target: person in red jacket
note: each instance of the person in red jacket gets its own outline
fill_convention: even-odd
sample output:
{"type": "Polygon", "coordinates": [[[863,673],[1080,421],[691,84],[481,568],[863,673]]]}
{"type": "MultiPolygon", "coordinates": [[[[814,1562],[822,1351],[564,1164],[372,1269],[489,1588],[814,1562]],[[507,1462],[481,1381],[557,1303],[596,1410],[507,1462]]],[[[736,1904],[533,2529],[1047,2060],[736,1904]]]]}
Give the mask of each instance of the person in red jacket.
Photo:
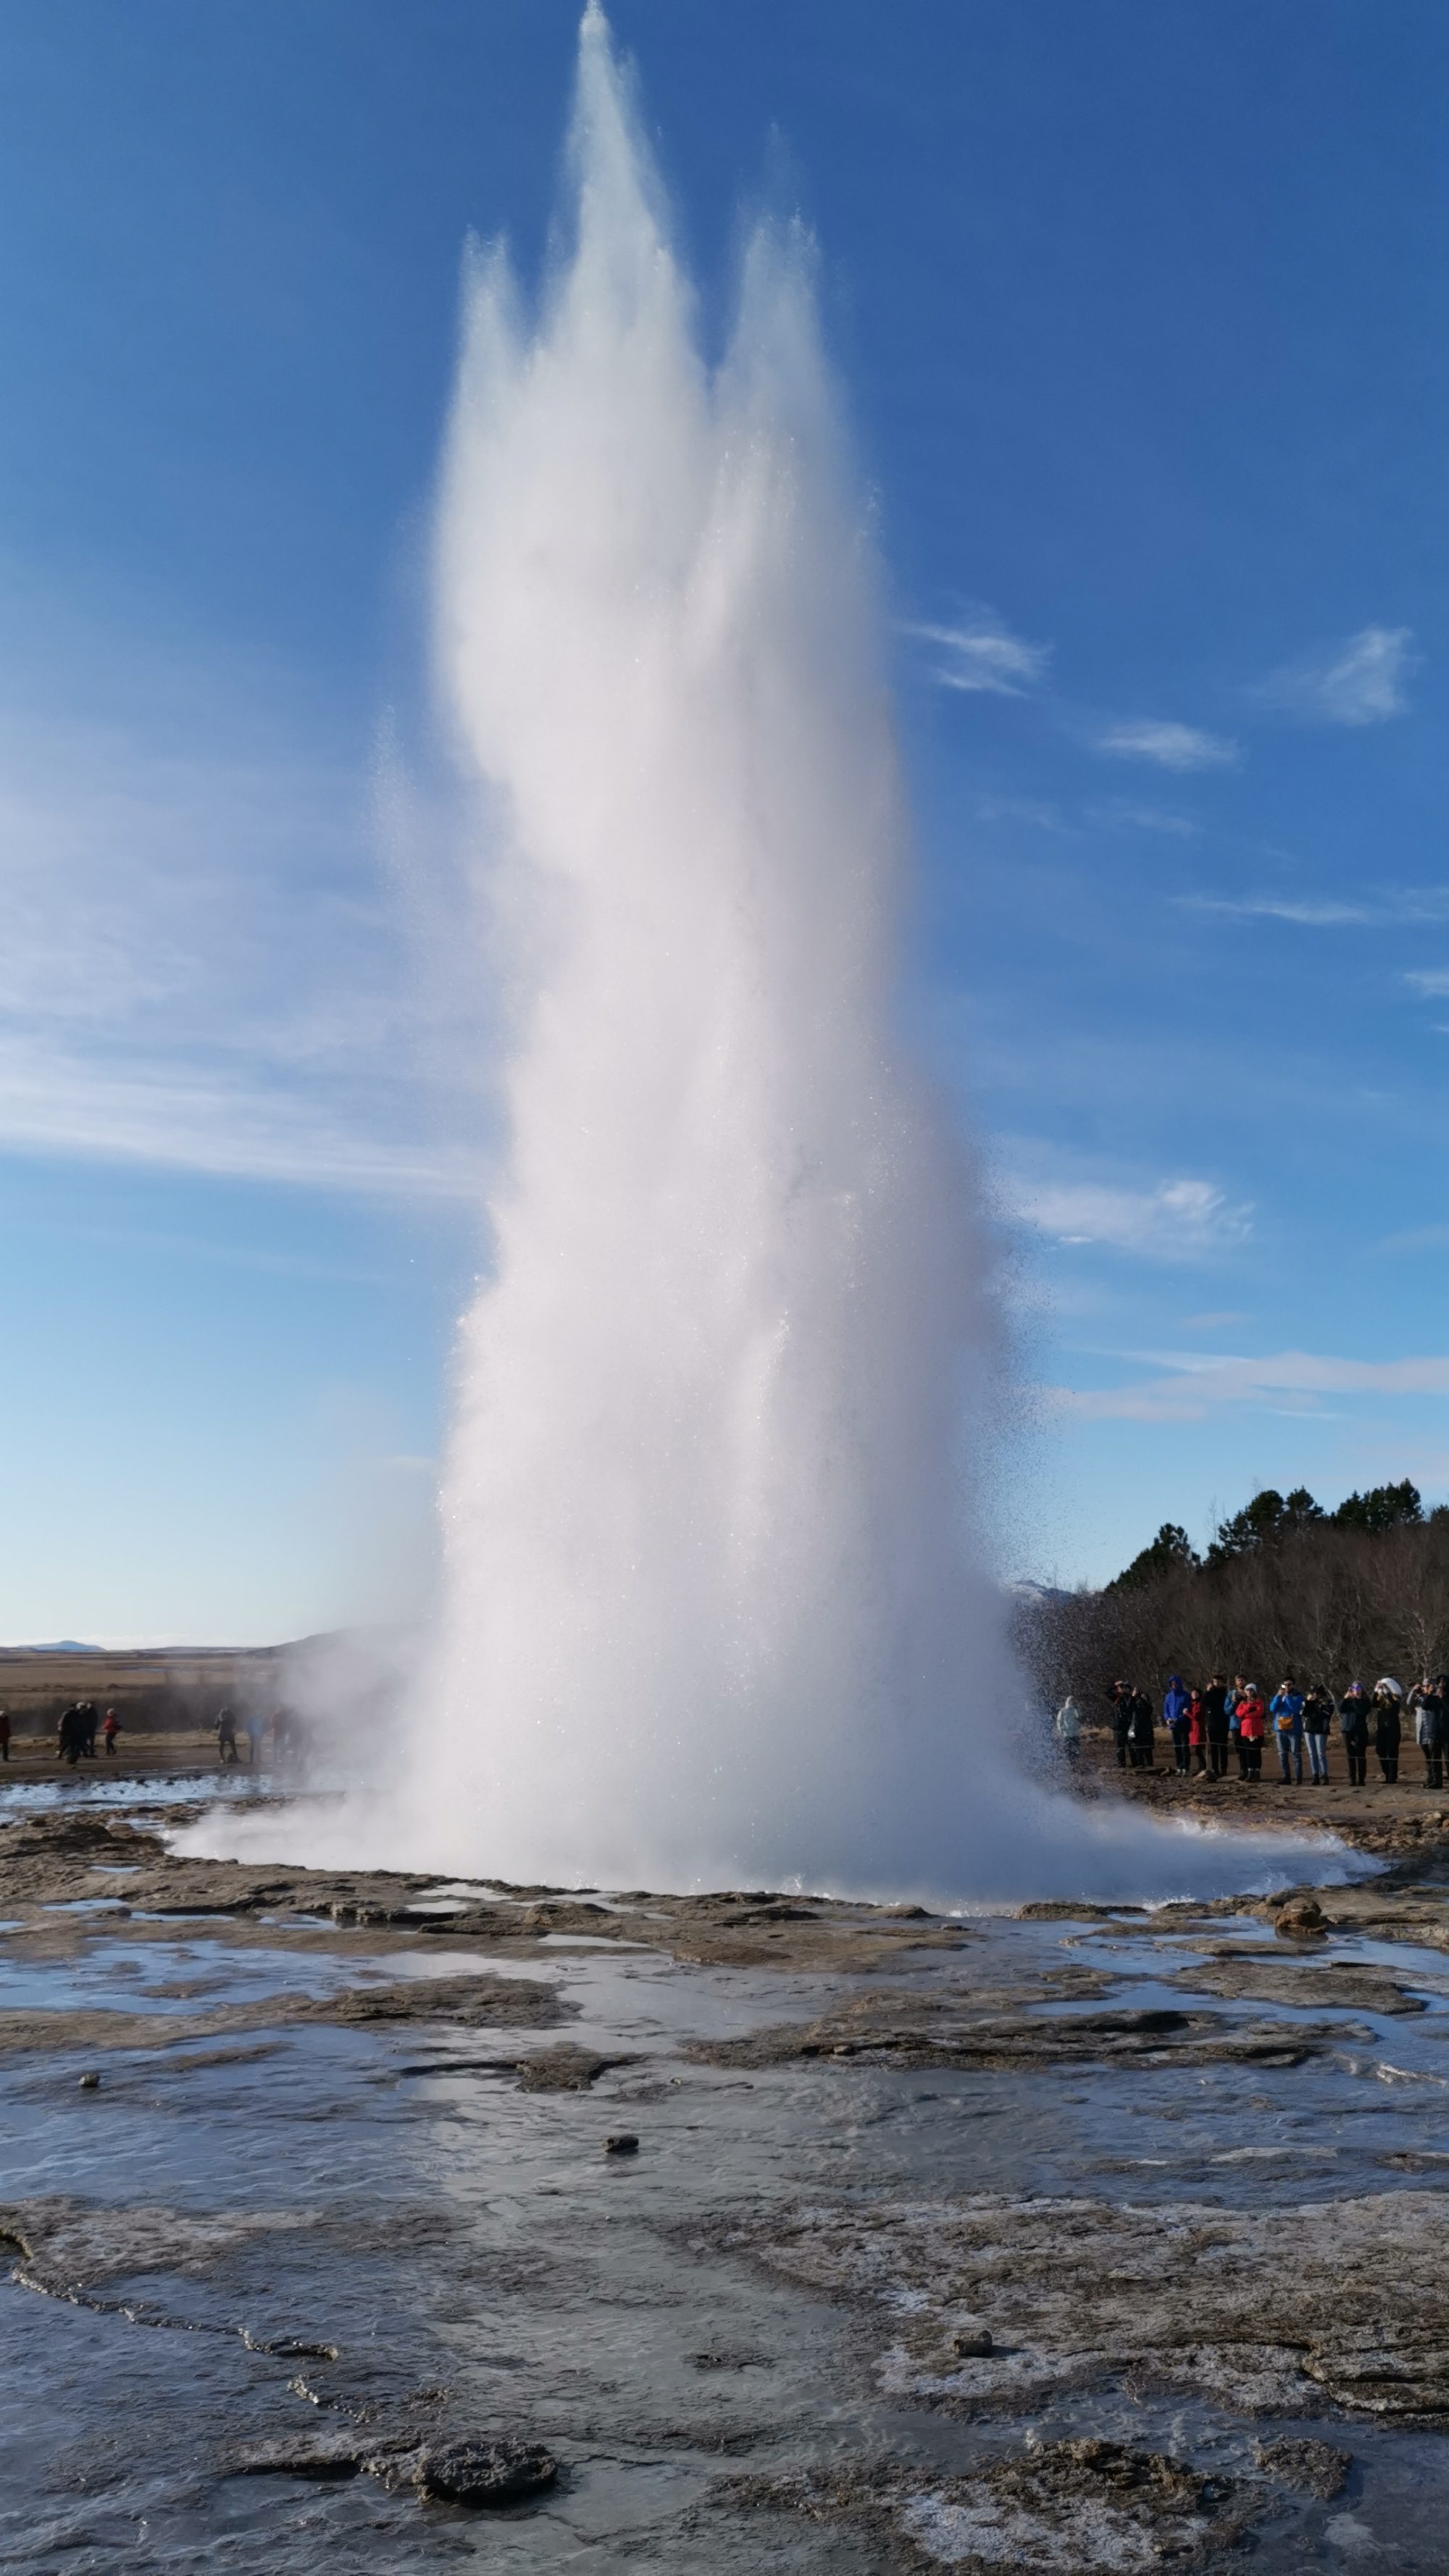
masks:
{"type": "Polygon", "coordinates": [[[116,1746],[116,1739],[120,1730],[120,1723],[115,1708],[107,1708],[101,1729],[106,1756],[114,1757],[116,1746]]]}
{"type": "Polygon", "coordinates": [[[1205,1772],[1207,1765],[1207,1713],[1203,1695],[1194,1689],[1190,1695],[1188,1713],[1188,1742],[1190,1767],[1199,1773],[1205,1772]]]}
{"type": "Polygon", "coordinates": [[[1248,1682],[1238,1706],[1239,1759],[1240,1773],[1243,1779],[1258,1782],[1261,1778],[1262,1748],[1266,1722],[1266,1706],[1255,1683],[1248,1682]]]}

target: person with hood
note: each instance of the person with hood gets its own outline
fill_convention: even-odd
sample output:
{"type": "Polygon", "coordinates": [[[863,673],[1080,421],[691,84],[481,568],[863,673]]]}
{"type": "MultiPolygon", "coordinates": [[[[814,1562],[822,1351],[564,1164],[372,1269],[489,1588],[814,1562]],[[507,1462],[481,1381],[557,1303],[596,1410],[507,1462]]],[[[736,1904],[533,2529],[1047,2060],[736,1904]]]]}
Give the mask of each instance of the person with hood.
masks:
{"type": "Polygon", "coordinates": [[[1169,1685],[1163,1701],[1163,1718],[1172,1739],[1177,1773],[1186,1775],[1189,1768],[1189,1716],[1191,1696],[1180,1674],[1174,1673],[1169,1678],[1169,1685]]]}
{"type": "Polygon", "coordinates": [[[1255,1683],[1247,1680],[1237,1709],[1238,1723],[1240,1776],[1245,1780],[1256,1783],[1261,1781],[1262,1747],[1266,1724],[1266,1707],[1255,1683]]]}
{"type": "Polygon", "coordinates": [[[69,1762],[74,1768],[82,1752],[85,1724],[84,1710],[79,1704],[73,1703],[63,1711],[58,1724],[58,1758],[69,1762]]]}
{"type": "Polygon", "coordinates": [[[1410,1695],[1409,1705],[1414,1715],[1415,1736],[1424,1760],[1426,1788],[1443,1788],[1444,1782],[1445,1705],[1441,1687],[1436,1679],[1426,1676],[1410,1695]]]}
{"type": "Polygon", "coordinates": [[[1140,1770],[1154,1769],[1154,1713],[1151,1699],[1133,1686],[1129,1686],[1131,1697],[1131,1758],[1133,1767],[1140,1770]]]}
{"type": "Polygon", "coordinates": [[[1323,1683],[1315,1682],[1305,1696],[1303,1715],[1304,1735],[1309,1755],[1312,1785],[1328,1785],[1327,1737],[1331,1727],[1334,1705],[1332,1695],[1323,1683]]]}
{"type": "Polygon", "coordinates": [[[1191,1767],[1199,1774],[1205,1774],[1207,1765],[1206,1748],[1206,1715],[1203,1695],[1194,1689],[1189,1698],[1187,1734],[1191,1767]]]}
{"type": "Polygon", "coordinates": [[[1289,1784],[1291,1755],[1293,1785],[1303,1785],[1304,1697],[1289,1674],[1270,1704],[1269,1713],[1273,1720],[1282,1784],[1289,1784]]]}
{"type": "Polygon", "coordinates": [[[1372,1704],[1375,1749],[1383,1782],[1396,1785],[1402,1732],[1401,1711],[1402,1689],[1391,1677],[1381,1677],[1375,1687],[1372,1704]]]}
{"type": "Polygon", "coordinates": [[[1213,1778],[1222,1778],[1227,1772],[1230,1722],[1228,1705],[1231,1695],[1222,1675],[1215,1673],[1202,1697],[1209,1772],[1213,1778]]]}
{"type": "Polygon", "coordinates": [[[1370,1702],[1362,1681],[1354,1680],[1348,1687],[1340,1704],[1341,1734],[1348,1768],[1349,1786],[1366,1786],[1366,1771],[1370,1702]]]}
{"type": "Polygon", "coordinates": [[[234,1764],[238,1761],[236,1719],[230,1707],[224,1706],[219,1714],[216,1724],[219,1760],[224,1765],[234,1764]]]}
{"type": "MultiPolygon", "coordinates": [[[[1081,1718],[1074,1697],[1069,1693],[1058,1709],[1053,1722],[1054,1733],[1068,1766],[1075,1767],[1080,1757],[1081,1745],[1081,1718]]],[[[276,1730],[274,1725],[274,1742],[276,1730]]]]}

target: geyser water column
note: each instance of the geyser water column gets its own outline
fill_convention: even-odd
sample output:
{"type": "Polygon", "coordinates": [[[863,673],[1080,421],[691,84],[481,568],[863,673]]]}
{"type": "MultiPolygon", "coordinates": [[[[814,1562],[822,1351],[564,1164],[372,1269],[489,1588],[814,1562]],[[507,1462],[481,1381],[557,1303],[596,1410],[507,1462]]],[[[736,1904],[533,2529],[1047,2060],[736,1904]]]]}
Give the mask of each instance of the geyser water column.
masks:
{"type": "Polygon", "coordinates": [[[585,16],[572,155],[578,207],[572,253],[529,329],[501,252],[473,267],[436,538],[438,667],[463,759],[488,789],[515,965],[529,978],[506,1082],[507,1169],[491,1200],[494,1268],[462,1330],[455,1423],[442,1491],[446,1597],[415,1750],[438,1845],[502,1875],[664,1883],[960,1881],[1006,1790],[996,1747],[1017,1697],[976,1543],[966,1474],[993,1348],[968,1181],[944,1120],[891,1028],[903,817],[880,654],[874,558],[821,348],[805,239],[768,225],[748,245],[732,343],[714,372],[602,17],[585,16]]]}

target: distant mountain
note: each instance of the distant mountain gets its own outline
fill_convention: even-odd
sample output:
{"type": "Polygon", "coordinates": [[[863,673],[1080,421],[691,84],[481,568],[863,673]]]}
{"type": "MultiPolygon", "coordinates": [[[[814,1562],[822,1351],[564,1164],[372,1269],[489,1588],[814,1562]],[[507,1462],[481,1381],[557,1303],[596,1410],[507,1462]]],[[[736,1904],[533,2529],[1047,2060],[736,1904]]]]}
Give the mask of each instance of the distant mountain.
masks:
{"type": "Polygon", "coordinates": [[[103,1650],[85,1641],[61,1640],[17,1646],[8,1651],[20,1653],[95,1653],[103,1650]]]}

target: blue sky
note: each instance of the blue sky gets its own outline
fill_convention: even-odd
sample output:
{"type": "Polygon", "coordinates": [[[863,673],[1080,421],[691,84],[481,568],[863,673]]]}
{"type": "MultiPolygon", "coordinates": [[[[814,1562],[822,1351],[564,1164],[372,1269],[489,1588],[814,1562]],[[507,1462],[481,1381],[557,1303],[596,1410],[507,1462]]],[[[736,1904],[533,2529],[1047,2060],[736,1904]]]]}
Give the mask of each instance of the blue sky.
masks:
{"type": "MultiPolygon", "coordinates": [[[[891,579],[902,731],[922,842],[906,1014],[981,1140],[1012,1250],[1018,1360],[1033,1423],[1006,1508],[1009,1570],[1069,1579],[1110,1573],[1169,1516],[1198,1534],[1263,1480],[1341,1492],[1402,1473],[1449,1493],[1441,1110],[1449,1048],[1449,850],[1443,770],[1448,26],[1441,9],[1299,0],[834,0],[615,0],[707,304],[723,311],[743,203],[798,202],[820,235],[825,306],[891,579]]],[[[389,740],[421,734],[422,556],[465,230],[508,231],[526,269],[544,252],[575,34],[572,0],[13,0],[0,19],[0,570],[0,1424],[0,1637],[268,1638],[403,1606],[427,1557],[429,1473],[446,1410],[449,1331],[481,1257],[466,1197],[483,1115],[478,1085],[457,1082],[469,995],[430,904],[428,780],[400,786],[389,740]]]]}

